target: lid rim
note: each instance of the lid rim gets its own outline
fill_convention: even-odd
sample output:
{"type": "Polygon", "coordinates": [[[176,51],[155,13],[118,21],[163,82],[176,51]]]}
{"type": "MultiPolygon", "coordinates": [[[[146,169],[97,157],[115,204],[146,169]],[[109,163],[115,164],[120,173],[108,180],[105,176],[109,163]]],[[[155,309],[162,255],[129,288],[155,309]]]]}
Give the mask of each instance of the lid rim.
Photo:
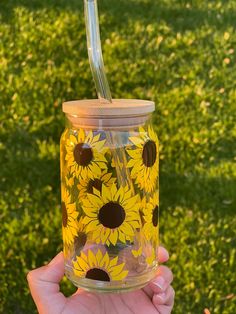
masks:
{"type": "Polygon", "coordinates": [[[99,117],[134,116],[149,114],[155,111],[155,104],[153,101],[136,99],[113,99],[113,102],[110,104],[103,104],[97,99],[88,99],[86,100],[76,100],[64,102],[62,105],[62,109],[65,114],[85,116],[86,117],[93,116],[93,117],[97,116],[99,117]]]}

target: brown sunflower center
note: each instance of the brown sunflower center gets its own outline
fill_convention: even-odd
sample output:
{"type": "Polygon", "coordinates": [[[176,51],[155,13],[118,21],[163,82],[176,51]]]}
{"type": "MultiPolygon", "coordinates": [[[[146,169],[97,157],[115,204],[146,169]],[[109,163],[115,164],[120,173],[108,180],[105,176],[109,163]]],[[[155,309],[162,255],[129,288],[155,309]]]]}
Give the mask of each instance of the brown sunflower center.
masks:
{"type": "Polygon", "coordinates": [[[77,236],[74,243],[75,251],[79,251],[82,247],[84,247],[87,241],[87,237],[86,233],[82,232],[79,232],[77,235],[77,236]]]}
{"type": "Polygon", "coordinates": [[[159,209],[159,208],[160,207],[156,206],[153,211],[152,220],[153,225],[156,227],[158,224],[159,209]]]}
{"type": "Polygon", "coordinates": [[[151,140],[148,140],[144,145],[142,155],[143,162],[146,167],[151,167],[155,164],[157,156],[157,150],[155,142],[151,140]]]}
{"type": "Polygon", "coordinates": [[[95,179],[93,180],[91,179],[88,184],[87,191],[88,193],[92,194],[93,192],[93,188],[95,188],[101,192],[102,188],[102,181],[99,179],[95,179]]]}
{"type": "Polygon", "coordinates": [[[100,209],[98,216],[98,219],[102,225],[108,228],[112,229],[117,228],[124,222],[126,214],[125,215],[125,211],[122,206],[117,203],[111,202],[110,202],[106,204],[100,209]]]}
{"type": "Polygon", "coordinates": [[[98,268],[93,268],[89,270],[88,270],[85,277],[89,279],[97,280],[102,281],[110,281],[110,278],[106,271],[103,270],[98,268]]]}
{"type": "Polygon", "coordinates": [[[88,166],[92,160],[93,158],[93,153],[91,147],[86,143],[80,143],[76,145],[74,149],[74,158],[76,162],[79,166],[88,166]]]}
{"type": "Polygon", "coordinates": [[[62,222],[64,227],[68,226],[67,225],[68,216],[65,203],[63,201],[61,205],[62,213],[62,222]]]}

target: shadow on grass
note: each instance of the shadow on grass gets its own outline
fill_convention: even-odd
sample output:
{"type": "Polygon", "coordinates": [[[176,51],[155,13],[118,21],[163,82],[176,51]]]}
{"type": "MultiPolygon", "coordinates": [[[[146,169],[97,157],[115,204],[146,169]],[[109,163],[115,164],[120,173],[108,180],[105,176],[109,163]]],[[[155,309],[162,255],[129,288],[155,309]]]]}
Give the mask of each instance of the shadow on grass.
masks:
{"type": "MultiPolygon", "coordinates": [[[[26,130],[17,128],[17,131],[6,138],[2,137],[2,140],[5,144],[5,150],[0,156],[1,164],[5,165],[1,172],[1,179],[0,184],[1,191],[16,190],[17,187],[22,187],[29,185],[32,191],[37,190],[39,191],[49,185],[54,193],[59,190],[60,171],[59,152],[54,152],[46,151],[43,153],[40,152],[40,148],[41,138],[44,138],[42,142],[45,146],[47,134],[42,132],[40,137],[38,131],[33,134],[29,134],[26,130]]],[[[50,138],[50,143],[54,144],[55,138],[48,137],[50,138]]],[[[59,137],[58,142],[59,144],[59,137]]]]}
{"type": "MultiPolygon", "coordinates": [[[[176,2],[175,5],[171,4],[162,3],[159,1],[136,1],[138,0],[128,1],[124,0],[112,1],[112,6],[110,0],[99,1],[99,8],[100,14],[106,14],[108,18],[115,21],[115,26],[118,30],[129,19],[140,21],[145,25],[152,23],[156,23],[165,22],[177,32],[196,29],[206,25],[213,27],[214,26],[224,30],[231,26],[232,27],[236,26],[236,12],[229,9],[221,12],[220,10],[215,8],[211,9],[207,9],[196,7],[186,7],[186,3],[176,2]],[[118,13],[122,18],[117,19],[118,13]]],[[[24,7],[32,11],[43,9],[59,11],[67,11],[83,13],[83,1],[73,0],[68,1],[66,0],[45,0],[41,1],[37,0],[10,0],[0,4],[0,14],[5,22],[10,22],[13,12],[16,7],[24,7]]]]}
{"type": "Polygon", "coordinates": [[[185,207],[191,210],[197,208],[203,211],[213,211],[217,216],[228,215],[235,215],[235,211],[236,203],[235,194],[236,182],[235,178],[217,177],[213,177],[211,178],[197,174],[182,175],[171,173],[161,173],[160,180],[161,207],[163,211],[168,208],[181,207],[185,207]]]}

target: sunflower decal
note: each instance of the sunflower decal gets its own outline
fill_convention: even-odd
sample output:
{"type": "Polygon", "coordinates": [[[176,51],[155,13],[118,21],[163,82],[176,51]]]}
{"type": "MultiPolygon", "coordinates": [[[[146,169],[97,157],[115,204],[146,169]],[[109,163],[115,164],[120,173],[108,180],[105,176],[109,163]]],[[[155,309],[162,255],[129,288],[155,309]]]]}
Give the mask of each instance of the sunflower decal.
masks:
{"type": "Polygon", "coordinates": [[[74,177],[72,176],[65,176],[65,183],[68,188],[72,188],[74,184],[74,177]]]}
{"type": "Polygon", "coordinates": [[[142,202],[143,208],[142,217],[144,222],[143,231],[147,240],[151,240],[151,239],[155,241],[158,240],[158,236],[159,218],[159,196],[157,191],[153,196],[152,198],[151,196],[148,202],[145,197],[142,202]]]}
{"type": "Polygon", "coordinates": [[[78,231],[76,237],[74,239],[74,246],[75,252],[79,252],[84,247],[86,243],[89,239],[88,235],[84,229],[84,226],[82,222],[83,218],[84,217],[80,217],[79,221],[78,222],[78,231]]]}
{"type": "Polygon", "coordinates": [[[103,183],[106,187],[110,187],[116,182],[116,178],[112,178],[112,173],[108,173],[105,171],[103,171],[101,175],[96,175],[92,178],[87,177],[84,179],[82,179],[80,180],[78,185],[77,185],[79,192],[79,199],[83,200],[82,199],[86,198],[88,193],[93,194],[93,190],[94,188],[101,192],[103,183]]]}
{"type": "Polygon", "coordinates": [[[144,257],[145,259],[146,264],[149,266],[154,266],[154,262],[157,266],[157,257],[156,252],[157,244],[155,243],[149,243],[145,242],[147,243],[139,243],[139,248],[134,248],[136,249],[132,250],[132,254],[135,258],[144,257]]]}
{"type": "Polygon", "coordinates": [[[100,140],[100,134],[93,136],[93,132],[89,131],[87,135],[86,135],[84,130],[80,129],[77,135],[70,135],[66,142],[66,161],[71,173],[78,178],[84,178],[88,177],[92,178],[97,175],[100,176],[102,172],[102,169],[107,169],[107,161],[104,155],[106,151],[104,147],[106,140],[100,140]]]}
{"type": "Polygon", "coordinates": [[[140,204],[139,195],[132,196],[131,192],[128,187],[129,186],[117,188],[114,183],[111,188],[103,185],[101,191],[93,189],[94,194],[88,194],[86,199],[82,200],[82,207],[86,216],[84,217],[83,222],[86,232],[92,232],[92,238],[96,243],[111,244],[116,245],[118,240],[124,243],[127,241],[132,241],[135,234],[135,230],[140,227],[140,219],[139,212],[140,204]]]}
{"type": "Polygon", "coordinates": [[[146,263],[150,266],[152,266],[154,263],[157,264],[155,249],[153,247],[149,247],[151,248],[147,249],[146,256],[146,263]]]}
{"type": "Polygon", "coordinates": [[[74,236],[73,241],[73,245],[67,245],[65,242],[63,247],[64,257],[67,258],[73,258],[74,254],[78,254],[84,247],[89,239],[87,234],[86,233],[83,229],[83,225],[81,222],[82,218],[82,216],[78,222],[78,230],[76,236],[74,236]]]}
{"type": "Polygon", "coordinates": [[[142,255],[142,246],[139,246],[141,247],[136,250],[135,249],[133,250],[132,251],[133,256],[137,258],[138,257],[142,255]]]}
{"type": "Polygon", "coordinates": [[[73,244],[74,240],[75,236],[76,237],[79,230],[79,225],[77,219],[79,214],[76,210],[76,205],[75,203],[71,203],[70,198],[70,196],[68,191],[64,186],[62,189],[62,201],[61,205],[62,213],[62,229],[64,244],[69,245],[73,244]]]}
{"type": "Polygon", "coordinates": [[[70,131],[66,128],[62,134],[60,142],[60,164],[61,178],[63,178],[68,175],[68,169],[66,165],[65,159],[66,155],[66,151],[65,144],[68,137],[69,132],[70,131]]]}
{"type": "Polygon", "coordinates": [[[73,261],[73,266],[74,274],[79,277],[95,280],[103,281],[107,282],[114,281],[118,281],[122,280],[127,277],[128,271],[123,269],[125,264],[126,263],[118,264],[117,265],[118,257],[111,259],[110,258],[107,252],[103,255],[99,248],[96,254],[89,249],[87,255],[82,252],[80,256],[77,256],[76,261],[73,261]]]}
{"type": "Polygon", "coordinates": [[[152,192],[156,186],[157,182],[158,174],[158,168],[159,164],[158,159],[158,140],[157,136],[151,127],[148,127],[148,133],[141,127],[139,129],[139,136],[134,137],[130,137],[129,140],[135,145],[135,149],[127,149],[127,152],[130,157],[130,159],[127,165],[128,168],[131,168],[131,176],[140,189],[144,189],[148,192],[152,192]]]}

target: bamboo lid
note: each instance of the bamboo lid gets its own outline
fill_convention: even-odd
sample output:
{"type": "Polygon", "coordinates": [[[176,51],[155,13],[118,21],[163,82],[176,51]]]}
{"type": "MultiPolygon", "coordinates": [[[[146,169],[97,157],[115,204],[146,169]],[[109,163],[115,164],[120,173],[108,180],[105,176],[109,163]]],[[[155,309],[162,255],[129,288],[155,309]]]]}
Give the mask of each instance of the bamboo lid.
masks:
{"type": "Polygon", "coordinates": [[[111,104],[102,104],[97,98],[92,100],[79,100],[64,102],[63,105],[63,112],[70,115],[75,115],[81,117],[99,117],[103,118],[116,117],[129,117],[141,115],[146,115],[151,113],[155,110],[155,106],[154,102],[145,100],[127,99],[114,99],[111,104]]]}

